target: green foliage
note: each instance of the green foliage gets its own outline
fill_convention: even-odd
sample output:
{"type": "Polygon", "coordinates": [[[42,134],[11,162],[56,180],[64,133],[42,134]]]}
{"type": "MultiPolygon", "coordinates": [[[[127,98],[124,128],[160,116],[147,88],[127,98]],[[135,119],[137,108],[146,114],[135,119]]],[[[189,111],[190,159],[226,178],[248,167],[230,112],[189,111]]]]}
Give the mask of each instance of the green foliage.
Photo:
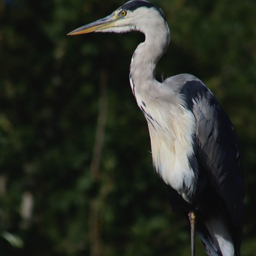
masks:
{"type": "MultiPolygon", "coordinates": [[[[98,0],[56,0],[52,1],[12,0],[0,0],[0,154],[0,255],[64,256],[95,255],[113,256],[118,255],[132,256],[155,255],[189,255],[189,227],[183,216],[171,212],[163,183],[153,171],[151,160],[149,138],[145,120],[136,105],[130,89],[128,77],[130,59],[135,48],[143,37],[137,33],[119,35],[111,34],[93,34],[67,38],[67,33],[80,26],[105,16],[121,5],[120,1],[110,0],[105,4],[98,0]]],[[[254,198],[256,155],[256,63],[256,50],[255,1],[242,1],[220,0],[213,1],[159,0],[153,2],[164,10],[172,35],[170,48],[158,65],[157,74],[159,78],[163,72],[165,77],[180,73],[192,73],[204,81],[217,97],[233,122],[239,137],[243,155],[246,194],[245,199],[246,207],[242,256],[255,255],[256,223],[255,218],[256,204],[254,198]]],[[[201,243],[197,240],[199,256],[205,255],[201,243]]]]}
{"type": "Polygon", "coordinates": [[[21,239],[19,237],[8,232],[2,232],[1,236],[7,241],[14,247],[18,248],[22,248],[23,247],[23,243],[21,239]]]}

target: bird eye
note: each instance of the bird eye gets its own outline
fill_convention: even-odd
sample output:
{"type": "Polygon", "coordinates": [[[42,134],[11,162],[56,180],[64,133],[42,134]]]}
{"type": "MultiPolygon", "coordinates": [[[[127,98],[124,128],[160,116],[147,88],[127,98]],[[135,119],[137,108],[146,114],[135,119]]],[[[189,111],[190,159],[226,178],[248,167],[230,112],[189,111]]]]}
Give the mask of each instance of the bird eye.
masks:
{"type": "Polygon", "coordinates": [[[127,12],[123,10],[120,12],[121,17],[122,15],[124,18],[127,14],[127,12]]]}

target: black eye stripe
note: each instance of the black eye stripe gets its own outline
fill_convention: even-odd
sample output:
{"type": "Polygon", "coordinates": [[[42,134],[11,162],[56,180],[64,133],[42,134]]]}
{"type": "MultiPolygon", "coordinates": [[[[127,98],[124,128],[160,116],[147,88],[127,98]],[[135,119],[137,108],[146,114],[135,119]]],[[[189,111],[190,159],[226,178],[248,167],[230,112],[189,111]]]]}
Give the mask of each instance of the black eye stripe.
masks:
{"type": "Polygon", "coordinates": [[[139,8],[144,6],[145,7],[152,8],[150,7],[155,7],[154,5],[148,2],[144,1],[143,1],[137,0],[139,1],[131,1],[123,5],[121,8],[128,10],[133,11],[139,8]]]}
{"type": "Polygon", "coordinates": [[[133,0],[135,1],[130,1],[127,3],[126,3],[119,8],[130,11],[133,11],[141,7],[154,8],[156,9],[163,18],[165,20],[166,20],[165,16],[163,12],[160,8],[158,8],[154,5],[146,1],[142,0],[133,0]]]}

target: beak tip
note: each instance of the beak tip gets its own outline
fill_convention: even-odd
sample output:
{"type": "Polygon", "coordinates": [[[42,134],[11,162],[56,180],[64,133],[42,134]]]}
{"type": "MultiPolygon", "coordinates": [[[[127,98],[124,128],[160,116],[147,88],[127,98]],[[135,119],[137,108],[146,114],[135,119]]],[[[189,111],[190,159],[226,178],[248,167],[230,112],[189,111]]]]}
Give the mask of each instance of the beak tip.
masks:
{"type": "Polygon", "coordinates": [[[97,21],[93,22],[89,24],[78,28],[68,33],[67,36],[72,36],[84,34],[95,32],[101,32],[105,29],[110,28],[108,27],[113,27],[115,26],[114,23],[117,19],[116,15],[113,14],[97,21]]]}
{"type": "Polygon", "coordinates": [[[70,32],[66,35],[68,36],[72,36],[73,34],[73,32],[70,32]]]}

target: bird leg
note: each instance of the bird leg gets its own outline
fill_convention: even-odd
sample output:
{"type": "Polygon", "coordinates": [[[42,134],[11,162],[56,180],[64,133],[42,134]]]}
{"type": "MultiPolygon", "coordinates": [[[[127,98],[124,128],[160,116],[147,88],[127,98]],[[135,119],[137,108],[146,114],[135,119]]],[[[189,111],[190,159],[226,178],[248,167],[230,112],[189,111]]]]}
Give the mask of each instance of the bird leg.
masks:
{"type": "Polygon", "coordinates": [[[191,256],[195,256],[196,255],[195,252],[195,231],[196,221],[196,217],[193,211],[190,211],[188,214],[189,219],[190,223],[191,231],[191,256]]]}

